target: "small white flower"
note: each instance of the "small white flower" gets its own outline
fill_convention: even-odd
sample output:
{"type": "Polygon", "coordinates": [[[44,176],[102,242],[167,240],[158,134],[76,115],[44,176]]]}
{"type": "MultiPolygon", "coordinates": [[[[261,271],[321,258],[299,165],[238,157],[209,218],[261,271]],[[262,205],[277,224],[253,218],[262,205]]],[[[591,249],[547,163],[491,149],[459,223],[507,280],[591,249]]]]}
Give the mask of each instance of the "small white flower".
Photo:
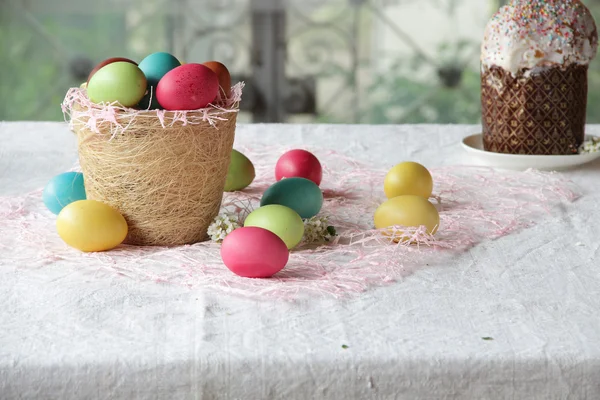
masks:
{"type": "Polygon", "coordinates": [[[213,241],[222,242],[226,236],[234,230],[240,227],[239,221],[237,215],[225,213],[221,213],[217,216],[216,216],[212,224],[208,228],[207,232],[213,241]]]}
{"type": "Polygon", "coordinates": [[[319,243],[325,241],[329,241],[332,237],[336,235],[335,229],[328,224],[328,217],[324,216],[315,216],[311,218],[303,220],[305,228],[303,241],[306,243],[319,243]]]}
{"type": "Polygon", "coordinates": [[[582,144],[580,148],[580,152],[581,154],[588,153],[593,153],[599,151],[600,151],[600,138],[596,137],[592,137],[591,139],[586,141],[582,144]]]}

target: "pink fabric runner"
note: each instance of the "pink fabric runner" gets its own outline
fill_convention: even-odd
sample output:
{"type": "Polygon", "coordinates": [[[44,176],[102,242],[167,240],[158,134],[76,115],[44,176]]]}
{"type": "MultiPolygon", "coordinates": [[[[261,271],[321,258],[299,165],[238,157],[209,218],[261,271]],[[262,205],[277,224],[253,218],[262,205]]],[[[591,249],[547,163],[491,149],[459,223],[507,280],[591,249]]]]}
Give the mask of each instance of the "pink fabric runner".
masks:
{"type": "MultiPolygon", "coordinates": [[[[439,232],[432,239],[418,230],[414,232],[419,245],[392,244],[373,228],[372,216],[375,210],[384,200],[383,181],[386,171],[373,169],[341,154],[321,149],[308,149],[315,153],[324,166],[323,192],[326,200],[321,214],[329,216],[331,225],[335,226],[339,235],[331,242],[320,245],[305,245],[293,250],[287,267],[271,279],[248,279],[235,276],[221,263],[218,243],[204,242],[189,246],[169,248],[123,246],[105,253],[82,253],[65,245],[55,232],[55,216],[46,210],[41,200],[41,190],[19,197],[0,197],[0,264],[16,265],[21,268],[60,268],[65,263],[79,265],[83,273],[92,273],[98,279],[103,279],[104,273],[117,274],[138,280],[151,280],[158,283],[210,289],[251,297],[274,297],[288,300],[309,295],[341,297],[361,292],[371,287],[395,282],[415,270],[434,262],[438,263],[483,241],[498,238],[551,217],[556,206],[576,200],[579,195],[576,187],[560,175],[534,171],[520,172],[499,171],[477,167],[456,166],[433,169],[435,199],[430,199],[439,208],[441,220],[439,232]]],[[[257,179],[246,191],[224,194],[223,209],[240,214],[241,219],[258,205],[262,193],[274,180],[274,166],[278,157],[289,149],[279,148],[241,149],[256,165],[257,179]]]]}

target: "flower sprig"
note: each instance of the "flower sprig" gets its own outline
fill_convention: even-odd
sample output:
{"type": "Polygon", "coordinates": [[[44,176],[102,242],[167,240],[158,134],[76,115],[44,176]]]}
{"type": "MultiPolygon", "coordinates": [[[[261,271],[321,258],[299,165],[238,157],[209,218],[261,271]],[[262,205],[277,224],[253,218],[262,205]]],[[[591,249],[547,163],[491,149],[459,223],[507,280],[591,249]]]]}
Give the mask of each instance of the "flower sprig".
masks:
{"type": "Polygon", "coordinates": [[[599,151],[600,151],[600,137],[592,137],[591,139],[584,142],[581,146],[579,150],[580,154],[593,153],[599,151]]]}
{"type": "MultiPolygon", "coordinates": [[[[304,225],[304,236],[302,241],[307,244],[312,243],[320,243],[327,242],[337,235],[336,229],[328,223],[328,216],[315,216],[308,219],[303,219],[304,225]]],[[[236,229],[241,227],[242,225],[238,216],[234,214],[221,212],[210,225],[207,232],[212,240],[219,243],[223,241],[227,235],[236,229]]]]}
{"type": "Polygon", "coordinates": [[[327,242],[337,235],[335,228],[329,224],[328,217],[326,216],[315,216],[308,219],[303,219],[305,228],[303,241],[306,243],[316,243],[327,242]]]}
{"type": "Polygon", "coordinates": [[[214,220],[208,228],[207,232],[211,239],[216,242],[222,242],[229,233],[241,226],[237,215],[228,213],[220,213],[214,220]]]}

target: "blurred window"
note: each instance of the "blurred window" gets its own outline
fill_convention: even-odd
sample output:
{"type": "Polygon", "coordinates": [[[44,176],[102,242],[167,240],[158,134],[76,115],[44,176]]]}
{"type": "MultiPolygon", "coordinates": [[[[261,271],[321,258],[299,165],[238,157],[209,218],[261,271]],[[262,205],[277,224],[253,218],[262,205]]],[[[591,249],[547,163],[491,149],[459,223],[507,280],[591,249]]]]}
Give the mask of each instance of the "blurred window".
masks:
{"type": "MultiPolygon", "coordinates": [[[[62,120],[60,104],[68,88],[82,83],[93,66],[107,57],[122,56],[138,60],[155,51],[168,51],[186,62],[223,61],[230,69],[235,79],[247,82],[240,121],[358,123],[478,123],[480,119],[479,76],[479,47],[486,22],[502,2],[489,0],[106,0],[1,0],[0,5],[0,120],[62,120]]],[[[600,123],[600,84],[600,60],[591,65],[588,122],[600,123]]],[[[589,1],[588,6],[600,18],[600,3],[589,1]]]]}

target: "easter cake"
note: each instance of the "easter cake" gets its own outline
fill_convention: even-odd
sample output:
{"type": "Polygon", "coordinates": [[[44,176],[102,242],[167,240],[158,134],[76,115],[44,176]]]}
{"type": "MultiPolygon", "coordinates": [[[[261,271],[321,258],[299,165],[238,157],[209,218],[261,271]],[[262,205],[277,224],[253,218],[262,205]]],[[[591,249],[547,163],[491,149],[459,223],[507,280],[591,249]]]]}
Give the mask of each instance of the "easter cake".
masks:
{"type": "Polygon", "coordinates": [[[587,98],[587,76],[589,63],[597,56],[598,36],[595,22],[589,10],[578,0],[512,0],[509,4],[502,7],[491,19],[486,28],[481,53],[481,88],[483,135],[484,149],[491,152],[517,154],[555,155],[576,154],[584,139],[587,98]]]}

